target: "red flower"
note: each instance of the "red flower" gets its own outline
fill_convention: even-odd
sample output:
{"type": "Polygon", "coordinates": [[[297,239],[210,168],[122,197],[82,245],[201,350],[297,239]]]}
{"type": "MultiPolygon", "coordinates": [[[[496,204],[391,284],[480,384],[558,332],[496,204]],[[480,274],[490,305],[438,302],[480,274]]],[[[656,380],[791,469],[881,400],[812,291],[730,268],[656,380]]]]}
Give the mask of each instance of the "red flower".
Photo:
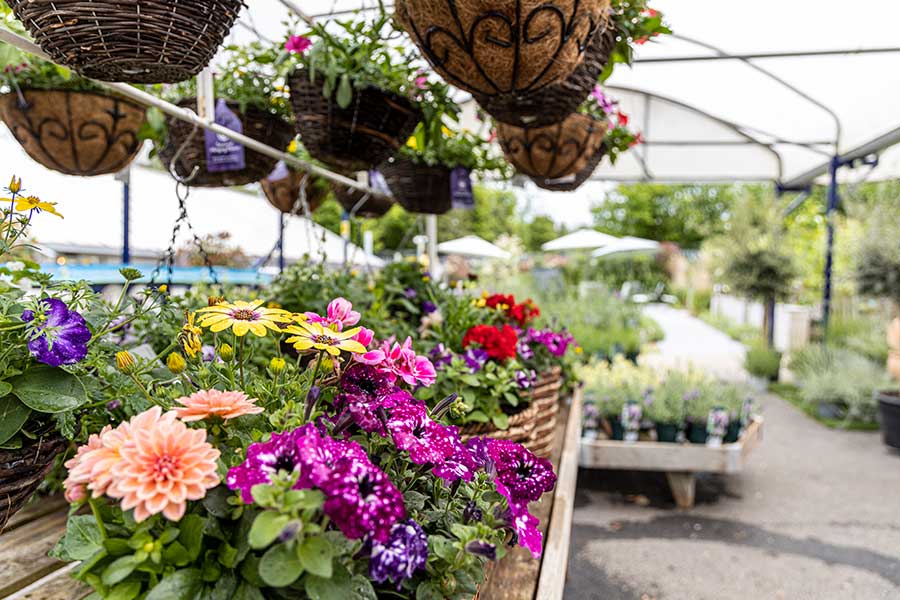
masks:
{"type": "Polygon", "coordinates": [[[638,132],[635,137],[633,141],[629,144],[630,148],[644,143],[645,141],[641,132],[638,132]]]}
{"type": "Polygon", "coordinates": [[[478,325],[469,329],[464,336],[462,344],[464,348],[476,344],[486,351],[491,358],[500,361],[515,358],[518,339],[515,329],[508,325],[497,327],[486,325],[478,325]]]}
{"type": "Polygon", "coordinates": [[[644,15],[650,17],[655,17],[659,15],[659,11],[651,8],[647,8],[642,11],[643,16],[644,15]]]}
{"type": "Polygon", "coordinates": [[[629,118],[624,112],[618,111],[616,117],[617,115],[618,126],[622,127],[626,127],[629,122],[629,118]]]}
{"type": "Polygon", "coordinates": [[[494,294],[485,299],[485,303],[488,308],[496,309],[498,306],[503,305],[503,310],[508,310],[511,306],[515,305],[515,299],[513,295],[494,294]]]}
{"type": "Polygon", "coordinates": [[[528,299],[524,303],[513,305],[508,312],[508,316],[519,324],[520,327],[524,327],[542,314],[539,309],[532,299],[528,299]]]}

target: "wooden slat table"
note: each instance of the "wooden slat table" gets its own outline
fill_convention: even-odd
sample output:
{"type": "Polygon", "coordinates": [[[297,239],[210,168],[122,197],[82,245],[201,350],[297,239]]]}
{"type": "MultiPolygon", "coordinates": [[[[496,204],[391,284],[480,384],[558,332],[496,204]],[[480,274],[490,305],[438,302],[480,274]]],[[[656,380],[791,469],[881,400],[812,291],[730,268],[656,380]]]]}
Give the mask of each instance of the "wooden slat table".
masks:
{"type": "Polygon", "coordinates": [[[605,439],[601,440],[582,439],[580,446],[580,465],[584,467],[620,470],[655,471],[664,472],[676,502],[681,509],[693,507],[695,495],[695,474],[702,472],[733,474],[741,472],[750,454],[763,438],[763,417],[754,417],[737,442],[716,447],[709,447],[703,444],[646,442],[625,442],[605,439]]]}

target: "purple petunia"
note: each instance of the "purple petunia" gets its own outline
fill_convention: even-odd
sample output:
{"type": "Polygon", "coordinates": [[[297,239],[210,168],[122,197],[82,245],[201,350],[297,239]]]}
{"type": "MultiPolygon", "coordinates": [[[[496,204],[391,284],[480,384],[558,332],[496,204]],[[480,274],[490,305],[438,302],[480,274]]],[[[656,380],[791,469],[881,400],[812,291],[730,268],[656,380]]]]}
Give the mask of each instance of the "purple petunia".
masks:
{"type": "Polygon", "coordinates": [[[399,449],[408,451],[413,463],[441,465],[451,456],[458,447],[459,439],[455,427],[444,426],[434,421],[429,417],[424,404],[411,402],[392,408],[387,423],[387,427],[393,438],[395,444],[399,449]]]}
{"type": "Polygon", "coordinates": [[[374,543],[371,548],[369,566],[369,576],[376,582],[383,583],[389,580],[397,585],[398,591],[403,581],[412,578],[415,572],[426,565],[428,557],[428,538],[418,523],[411,519],[393,524],[388,540],[384,543],[374,543]]]}
{"type": "Polygon", "coordinates": [[[428,314],[434,313],[438,308],[435,304],[427,300],[422,303],[422,309],[423,313],[428,314]]]}
{"type": "Polygon", "coordinates": [[[29,323],[27,348],[39,362],[55,367],[77,363],[86,356],[92,335],[84,319],[78,312],[70,310],[63,301],[53,298],[46,298],[40,301],[44,308],[41,315],[31,310],[24,311],[21,316],[22,321],[29,323]]]}
{"type": "Polygon", "coordinates": [[[429,353],[432,362],[436,370],[440,371],[446,366],[452,363],[453,357],[453,353],[442,343],[440,343],[432,349],[429,353]]]}
{"type": "Polygon", "coordinates": [[[361,364],[355,364],[346,371],[340,381],[339,392],[335,399],[335,405],[337,409],[346,411],[360,428],[367,432],[377,432],[384,436],[386,433],[378,410],[385,406],[385,398],[399,389],[393,385],[396,378],[390,373],[369,365],[361,364]]]}
{"type": "Polygon", "coordinates": [[[512,528],[516,534],[520,546],[527,548],[535,559],[539,559],[542,554],[542,534],[539,529],[539,520],[527,510],[527,507],[520,505],[511,505],[508,517],[512,528]]]}
{"type": "Polygon", "coordinates": [[[533,328],[529,328],[526,333],[524,341],[528,344],[532,344],[536,343],[544,346],[553,356],[560,357],[564,356],[570,345],[574,343],[574,338],[566,329],[559,332],[555,332],[549,329],[541,330],[537,330],[533,328]]]}
{"type": "MultiPolygon", "coordinates": [[[[472,481],[477,471],[484,466],[477,456],[468,446],[463,444],[458,438],[454,438],[452,443],[454,448],[453,452],[444,462],[433,469],[433,474],[450,483],[454,482],[461,479],[467,482],[472,481]]],[[[455,433],[457,428],[449,427],[455,433]]]]}
{"type": "Polygon", "coordinates": [[[462,357],[473,373],[476,373],[482,369],[490,357],[487,351],[481,348],[469,348],[462,357]]]}
{"type": "Polygon", "coordinates": [[[534,370],[517,370],[514,375],[516,383],[520,389],[528,389],[532,387],[537,379],[537,376],[534,370]]]}
{"type": "Polygon", "coordinates": [[[292,432],[280,433],[273,433],[269,441],[264,443],[253,443],[248,447],[245,461],[241,464],[230,469],[226,478],[226,483],[231,490],[240,490],[244,502],[248,504],[254,502],[251,491],[254,485],[270,483],[274,475],[281,471],[291,473],[300,467],[300,453],[297,441],[298,437],[302,436],[310,429],[314,430],[312,425],[307,425],[292,432]]]}
{"type": "Polygon", "coordinates": [[[537,457],[522,445],[508,440],[489,439],[487,443],[488,452],[495,465],[497,474],[495,481],[497,491],[508,499],[510,505],[525,505],[529,502],[538,500],[544,493],[553,489],[557,478],[549,460],[537,457]]]}

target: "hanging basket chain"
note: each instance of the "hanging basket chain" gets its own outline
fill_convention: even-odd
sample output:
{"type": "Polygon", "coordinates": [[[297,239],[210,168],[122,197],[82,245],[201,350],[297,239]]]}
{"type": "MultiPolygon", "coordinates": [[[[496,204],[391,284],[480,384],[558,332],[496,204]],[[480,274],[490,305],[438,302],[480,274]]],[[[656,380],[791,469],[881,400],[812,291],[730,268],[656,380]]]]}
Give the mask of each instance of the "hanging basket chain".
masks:
{"type": "Polygon", "coordinates": [[[194,229],[188,215],[186,201],[190,194],[190,186],[181,181],[176,181],[176,196],[179,208],[179,215],[174,224],[169,246],[163,256],[159,261],[151,277],[151,285],[155,284],[161,271],[164,266],[167,274],[167,282],[171,287],[174,276],[174,268],[177,251],[177,237],[182,225],[186,226],[192,237],[192,241],[199,252],[212,281],[217,286],[220,282],[217,272],[200,238],[194,229]]]}

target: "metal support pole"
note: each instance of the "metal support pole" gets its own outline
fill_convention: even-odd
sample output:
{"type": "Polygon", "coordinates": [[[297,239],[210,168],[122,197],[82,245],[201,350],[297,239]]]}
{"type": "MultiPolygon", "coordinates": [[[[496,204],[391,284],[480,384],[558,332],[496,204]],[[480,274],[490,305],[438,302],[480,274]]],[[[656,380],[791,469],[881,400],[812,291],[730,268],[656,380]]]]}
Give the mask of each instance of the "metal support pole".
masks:
{"type": "Polygon", "coordinates": [[[131,263],[130,240],[130,183],[126,180],[123,184],[123,234],[122,245],[122,263],[127,265],[131,263]]]}
{"type": "Polygon", "coordinates": [[[441,275],[441,267],[438,258],[437,246],[438,232],[438,216],[433,214],[429,214],[425,216],[426,224],[426,230],[429,265],[429,270],[433,279],[439,279],[441,275]]]}
{"type": "Polygon", "coordinates": [[[827,198],[826,221],[827,232],[826,257],[824,273],[823,314],[823,337],[827,341],[828,328],[832,305],[832,282],[834,258],[835,224],[835,214],[840,201],[838,189],[838,170],[841,165],[840,157],[834,156],[830,164],[829,171],[830,178],[827,198]]]}
{"type": "Polygon", "coordinates": [[[285,258],[284,241],[285,243],[285,214],[279,210],[279,231],[278,254],[278,260],[279,272],[283,273],[286,267],[285,258]]]}

